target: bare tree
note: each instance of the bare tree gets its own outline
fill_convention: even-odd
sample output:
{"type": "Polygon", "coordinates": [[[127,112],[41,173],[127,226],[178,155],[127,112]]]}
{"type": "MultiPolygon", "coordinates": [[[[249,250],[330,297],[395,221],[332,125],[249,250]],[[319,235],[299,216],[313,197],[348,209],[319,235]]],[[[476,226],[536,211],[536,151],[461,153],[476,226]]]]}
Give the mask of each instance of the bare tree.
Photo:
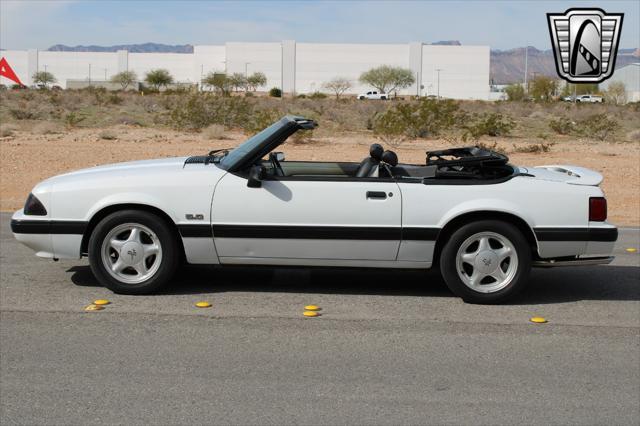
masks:
{"type": "Polygon", "coordinates": [[[626,85],[622,82],[611,82],[605,92],[605,97],[606,101],[617,105],[620,104],[624,104],[627,102],[626,85]]]}
{"type": "Polygon", "coordinates": [[[123,91],[127,89],[128,86],[136,82],[137,76],[134,71],[123,71],[112,76],[110,80],[113,83],[121,85],[123,91]]]}
{"type": "Polygon", "coordinates": [[[349,79],[342,77],[336,77],[330,81],[326,82],[323,87],[335,93],[337,99],[339,99],[341,95],[352,87],[352,83],[349,79]]]}
{"type": "Polygon", "coordinates": [[[247,78],[247,87],[253,91],[255,91],[259,87],[265,86],[267,82],[267,79],[265,74],[261,72],[256,72],[252,74],[247,78]]]}

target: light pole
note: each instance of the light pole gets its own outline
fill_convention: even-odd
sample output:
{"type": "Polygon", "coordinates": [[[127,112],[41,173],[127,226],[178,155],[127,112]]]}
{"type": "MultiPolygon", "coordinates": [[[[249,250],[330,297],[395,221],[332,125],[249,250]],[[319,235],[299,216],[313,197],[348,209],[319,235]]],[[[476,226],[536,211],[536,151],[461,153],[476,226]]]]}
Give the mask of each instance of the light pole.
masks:
{"type": "Polygon", "coordinates": [[[89,85],[91,85],[91,63],[87,64],[90,66],[88,68],[89,72],[88,77],[89,85]]]}
{"type": "Polygon", "coordinates": [[[251,63],[249,62],[245,62],[245,92],[248,92],[248,65],[251,63]]]}
{"type": "Polygon", "coordinates": [[[525,49],[525,61],[524,80],[524,84],[525,90],[528,94],[528,87],[527,83],[528,77],[528,44],[525,49]]]}
{"type": "Polygon", "coordinates": [[[443,70],[438,68],[437,70],[436,68],[437,74],[437,98],[439,101],[440,97],[440,72],[443,70]]]}

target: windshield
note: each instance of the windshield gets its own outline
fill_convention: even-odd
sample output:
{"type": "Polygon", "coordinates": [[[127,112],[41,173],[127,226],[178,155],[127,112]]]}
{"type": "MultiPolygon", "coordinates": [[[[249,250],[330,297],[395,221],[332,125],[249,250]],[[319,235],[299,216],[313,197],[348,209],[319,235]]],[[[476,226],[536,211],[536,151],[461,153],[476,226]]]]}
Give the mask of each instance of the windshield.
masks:
{"type": "Polygon", "coordinates": [[[264,141],[272,136],[277,132],[282,129],[285,124],[280,120],[250,138],[224,156],[220,161],[220,165],[225,169],[231,168],[244,158],[249,153],[258,148],[264,141]]]}

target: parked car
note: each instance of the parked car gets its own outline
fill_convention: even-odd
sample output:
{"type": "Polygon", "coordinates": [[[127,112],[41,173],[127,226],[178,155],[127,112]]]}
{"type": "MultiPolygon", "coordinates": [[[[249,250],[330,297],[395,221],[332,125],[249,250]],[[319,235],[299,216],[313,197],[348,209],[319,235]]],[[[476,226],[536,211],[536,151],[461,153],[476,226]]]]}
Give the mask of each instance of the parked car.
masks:
{"type": "Polygon", "coordinates": [[[576,98],[576,102],[597,103],[601,103],[603,102],[603,98],[601,96],[593,95],[581,95],[576,98]]]}
{"type": "Polygon", "coordinates": [[[50,178],[35,186],[22,209],[14,214],[10,225],[16,239],[34,250],[37,256],[55,259],[88,257],[91,269],[100,283],[117,293],[142,294],[155,292],[170,281],[182,260],[192,264],[242,265],[267,265],[426,269],[438,266],[449,288],[467,302],[496,303],[510,298],[525,287],[531,267],[609,264],[618,229],[607,221],[607,204],[600,186],[603,177],[595,171],[568,165],[521,167],[510,164],[505,155],[474,147],[427,152],[425,164],[400,163],[396,154],[375,143],[361,162],[333,161],[285,161],[285,153],[276,151],[296,130],[316,128],[315,121],[288,115],[233,149],[216,150],[204,155],[113,164],[81,170],[50,178]]]}
{"type": "Polygon", "coordinates": [[[372,100],[385,100],[389,99],[387,94],[383,92],[373,91],[367,91],[369,92],[359,94],[358,97],[359,100],[363,100],[367,99],[372,100]]]}
{"type": "Polygon", "coordinates": [[[566,96],[562,98],[562,101],[569,102],[574,102],[575,100],[576,99],[572,96],[566,96]]]}

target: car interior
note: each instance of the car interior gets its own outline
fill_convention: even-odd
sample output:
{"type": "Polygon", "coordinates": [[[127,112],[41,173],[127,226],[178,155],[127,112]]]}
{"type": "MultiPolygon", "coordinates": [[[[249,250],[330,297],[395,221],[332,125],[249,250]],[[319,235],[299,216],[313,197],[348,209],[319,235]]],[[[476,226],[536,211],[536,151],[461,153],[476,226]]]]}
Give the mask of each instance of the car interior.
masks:
{"type": "Polygon", "coordinates": [[[393,151],[384,149],[382,145],[375,143],[369,147],[369,155],[359,163],[351,162],[286,161],[284,152],[272,152],[261,162],[265,169],[265,178],[284,179],[308,178],[381,179],[405,179],[415,181],[453,179],[495,180],[511,176],[514,172],[514,168],[507,164],[509,160],[505,155],[475,147],[453,149],[427,152],[426,165],[400,164],[397,154],[393,151]]]}

